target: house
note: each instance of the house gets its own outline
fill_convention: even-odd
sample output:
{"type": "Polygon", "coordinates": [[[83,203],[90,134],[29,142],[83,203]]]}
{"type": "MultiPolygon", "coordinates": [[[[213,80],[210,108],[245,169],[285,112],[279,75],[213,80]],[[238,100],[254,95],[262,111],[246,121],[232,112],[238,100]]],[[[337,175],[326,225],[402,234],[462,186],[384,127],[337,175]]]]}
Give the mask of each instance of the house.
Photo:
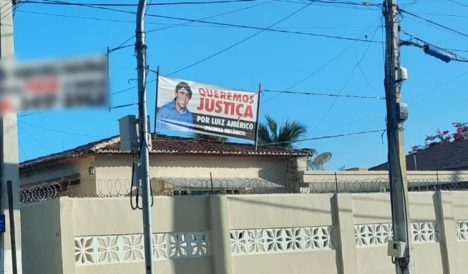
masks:
{"type": "MultiPolygon", "coordinates": [[[[468,139],[462,139],[452,142],[447,142],[435,143],[424,149],[418,150],[407,155],[406,160],[407,170],[431,170],[435,171],[448,170],[468,170],[468,139]]],[[[388,163],[385,163],[375,166],[369,169],[374,171],[381,170],[388,170],[388,163]]]]}
{"type": "MultiPolygon", "coordinates": [[[[316,194],[219,195],[154,196],[151,213],[153,262],[158,273],[177,274],[199,273],[236,274],[271,274],[319,272],[325,274],[352,273],[394,273],[395,269],[386,252],[392,229],[390,198],[388,193],[322,193],[316,194]]],[[[129,194],[133,155],[119,150],[119,137],[112,137],[59,153],[21,163],[22,186],[25,193],[46,193],[57,190],[69,196],[21,205],[21,219],[23,274],[102,274],[143,273],[145,269],[143,224],[141,211],[131,208],[128,197],[113,197],[129,194]]],[[[150,158],[150,174],[154,188],[175,193],[177,186],[188,191],[201,191],[188,186],[205,186],[205,190],[219,186],[219,190],[247,190],[246,184],[262,184],[268,188],[279,186],[288,191],[297,191],[298,182],[311,182],[312,172],[305,172],[305,165],[308,154],[304,151],[239,144],[225,144],[159,135],[153,137],[150,158]]],[[[418,270],[422,273],[443,273],[445,268],[462,269],[458,273],[467,268],[468,236],[467,192],[428,192],[410,193],[408,201],[411,212],[411,239],[418,270]],[[418,260],[430,256],[430,261],[418,260]]],[[[330,172],[327,176],[336,182],[342,176],[330,172]]]]}
{"type": "MultiPolygon", "coordinates": [[[[266,146],[254,146],[250,144],[223,143],[160,135],[153,135],[150,156],[150,176],[153,193],[166,195],[214,192],[230,193],[289,192],[298,191],[298,173],[306,169],[306,162],[308,155],[307,151],[266,146]]],[[[132,174],[138,170],[132,167],[137,156],[120,150],[120,138],[115,136],[54,154],[26,161],[20,164],[20,175],[22,194],[22,200],[41,199],[38,193],[56,194],[60,192],[68,196],[83,197],[128,195],[132,190],[132,174]]]]}

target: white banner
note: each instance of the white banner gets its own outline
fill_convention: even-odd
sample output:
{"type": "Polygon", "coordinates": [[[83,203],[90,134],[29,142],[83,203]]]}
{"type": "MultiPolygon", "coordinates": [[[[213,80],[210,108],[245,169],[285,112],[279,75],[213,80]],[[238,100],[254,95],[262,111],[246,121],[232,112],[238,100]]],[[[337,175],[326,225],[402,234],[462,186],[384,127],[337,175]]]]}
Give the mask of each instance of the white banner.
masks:
{"type": "Polygon", "coordinates": [[[109,78],[108,59],[107,55],[95,55],[95,56],[70,59],[36,62],[5,64],[0,64],[0,107],[2,111],[17,111],[76,107],[83,106],[104,106],[108,105],[109,99],[109,78]]]}
{"type": "Polygon", "coordinates": [[[158,80],[156,128],[183,131],[191,131],[205,134],[229,137],[233,137],[250,140],[255,140],[257,120],[258,97],[257,93],[218,87],[213,85],[178,79],[164,77],[160,76],[158,80]]]}

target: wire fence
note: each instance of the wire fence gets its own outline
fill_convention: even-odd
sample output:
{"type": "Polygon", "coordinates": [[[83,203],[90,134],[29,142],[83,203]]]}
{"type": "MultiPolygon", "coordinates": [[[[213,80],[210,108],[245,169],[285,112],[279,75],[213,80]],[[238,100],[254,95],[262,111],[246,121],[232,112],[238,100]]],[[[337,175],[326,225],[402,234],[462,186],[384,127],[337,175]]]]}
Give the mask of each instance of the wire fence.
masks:
{"type": "MultiPolygon", "coordinates": [[[[217,194],[256,194],[283,193],[287,192],[285,186],[278,184],[259,178],[157,178],[153,178],[150,182],[152,196],[204,195],[217,194]]],[[[82,179],[79,184],[53,183],[45,183],[26,188],[20,189],[20,201],[21,205],[54,199],[60,196],[77,197],[97,197],[102,198],[125,197],[133,196],[141,194],[141,187],[132,184],[131,179],[125,178],[111,178],[113,179],[86,180],[82,179]]]]}
{"type": "MultiPolygon", "coordinates": [[[[291,192],[287,186],[259,178],[152,178],[151,183],[151,192],[153,196],[205,195],[218,194],[263,194],[286,193],[291,192]]],[[[125,178],[112,178],[114,179],[83,180],[78,184],[44,183],[21,189],[19,193],[19,198],[22,205],[54,199],[60,196],[77,197],[98,197],[103,198],[136,196],[141,194],[141,188],[132,185],[131,179],[125,178]]],[[[388,178],[382,177],[365,180],[346,180],[342,178],[335,177],[335,179],[312,182],[302,184],[300,193],[360,193],[389,192],[390,188],[388,178]]],[[[416,180],[412,179],[408,181],[409,191],[435,191],[442,190],[447,191],[468,190],[468,178],[442,178],[437,177],[416,180]]]]}
{"type": "MultiPolygon", "coordinates": [[[[389,180],[383,177],[374,179],[349,181],[330,180],[308,183],[308,192],[313,193],[361,193],[384,192],[390,192],[390,187],[389,180]]],[[[468,180],[450,179],[441,180],[436,178],[432,179],[421,179],[408,181],[408,191],[436,191],[440,190],[449,191],[468,190],[468,180]]]]}
{"type": "Polygon", "coordinates": [[[63,190],[62,186],[58,183],[45,183],[43,184],[39,184],[26,189],[21,189],[19,192],[19,200],[21,205],[37,202],[49,200],[54,199],[59,196],[59,195],[63,190]]]}

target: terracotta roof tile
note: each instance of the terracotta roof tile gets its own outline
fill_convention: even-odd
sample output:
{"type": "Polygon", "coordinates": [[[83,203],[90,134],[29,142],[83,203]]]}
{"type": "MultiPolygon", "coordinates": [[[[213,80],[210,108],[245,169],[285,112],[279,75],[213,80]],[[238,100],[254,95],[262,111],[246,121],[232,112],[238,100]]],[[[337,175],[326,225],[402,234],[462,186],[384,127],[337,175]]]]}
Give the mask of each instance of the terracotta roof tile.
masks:
{"type": "MultiPolygon", "coordinates": [[[[258,146],[256,151],[254,145],[250,144],[224,143],[201,140],[195,140],[190,138],[176,137],[161,135],[156,136],[152,135],[152,147],[151,154],[185,154],[208,155],[232,155],[255,156],[306,156],[309,154],[305,151],[296,149],[289,149],[267,146],[258,146]]],[[[120,137],[114,136],[61,152],[49,155],[26,161],[20,164],[21,169],[33,166],[49,164],[61,161],[68,161],[71,159],[91,154],[127,154],[130,152],[120,152],[120,137]]]]}

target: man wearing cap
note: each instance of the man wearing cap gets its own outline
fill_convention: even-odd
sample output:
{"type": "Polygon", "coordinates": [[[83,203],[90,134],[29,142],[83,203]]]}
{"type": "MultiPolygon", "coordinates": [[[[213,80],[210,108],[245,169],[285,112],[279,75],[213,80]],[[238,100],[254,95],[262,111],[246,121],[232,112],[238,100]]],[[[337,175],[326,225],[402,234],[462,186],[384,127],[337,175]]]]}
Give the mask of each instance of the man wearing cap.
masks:
{"type": "Polygon", "coordinates": [[[192,113],[188,110],[187,105],[190,100],[192,96],[192,91],[189,85],[185,82],[180,82],[176,85],[175,92],[175,98],[169,103],[159,108],[157,115],[157,127],[166,129],[177,130],[190,131],[193,123],[193,117],[192,113]]]}

